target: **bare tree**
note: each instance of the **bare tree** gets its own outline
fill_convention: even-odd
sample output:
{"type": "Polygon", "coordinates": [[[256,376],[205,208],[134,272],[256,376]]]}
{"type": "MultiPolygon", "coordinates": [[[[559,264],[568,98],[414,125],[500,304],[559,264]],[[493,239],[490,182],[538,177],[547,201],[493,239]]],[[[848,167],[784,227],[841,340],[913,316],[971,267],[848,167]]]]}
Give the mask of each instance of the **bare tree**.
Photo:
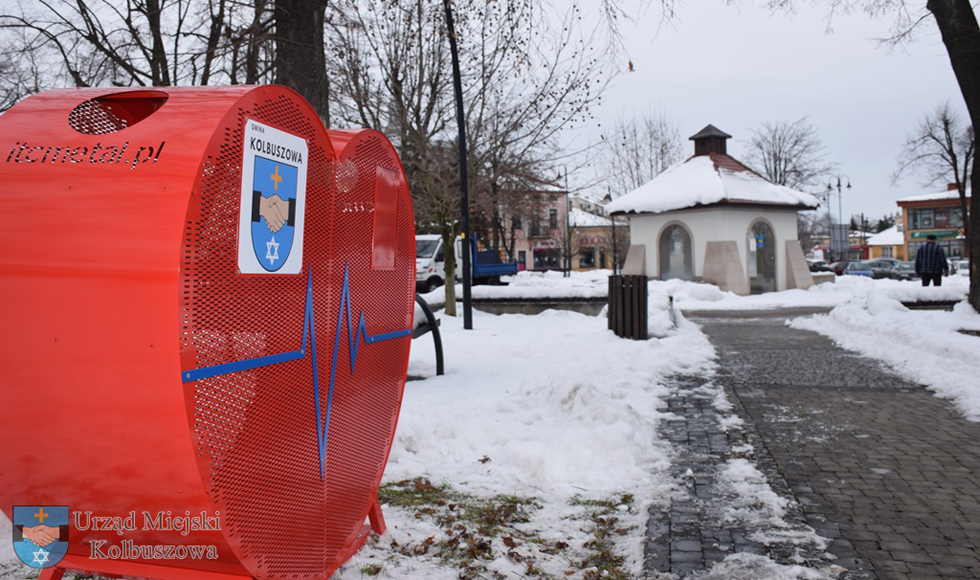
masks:
{"type": "Polygon", "coordinates": [[[606,140],[602,157],[608,170],[608,184],[615,197],[624,194],[644,184],[669,167],[682,159],[683,145],[679,127],[670,116],[662,112],[627,121],[620,119],[606,140]]]}
{"type": "Polygon", "coordinates": [[[816,127],[807,121],[807,116],[795,121],[764,121],[760,130],[754,131],[749,142],[749,151],[746,157],[746,161],[768,179],[774,183],[796,189],[802,189],[812,186],[821,178],[834,169],[834,164],[827,161],[826,151],[816,127]]]}
{"type": "MultiPolygon", "coordinates": [[[[842,10],[857,8],[873,16],[892,16],[896,23],[894,37],[890,40],[895,43],[905,41],[911,38],[915,28],[931,14],[939,30],[968,112],[971,126],[980,126],[980,31],[980,27],[971,0],[926,0],[924,4],[909,2],[905,0],[830,0],[828,10],[830,15],[842,10]],[[921,6],[925,10],[919,9],[917,15],[914,6],[921,6]]],[[[970,279],[969,302],[980,313],[980,236],[972,236],[967,242],[971,271],[970,279]]],[[[967,230],[975,232],[980,231],[980,196],[973,194],[970,201],[967,230]]],[[[973,192],[980,190],[980,166],[973,164],[969,179],[973,192]]],[[[769,8],[791,8],[794,0],[768,0],[769,8]]],[[[663,7],[674,4],[669,0],[660,0],[663,7]]]]}
{"type": "Polygon", "coordinates": [[[822,214],[815,211],[813,212],[800,212],[797,214],[798,220],[798,240],[804,252],[808,253],[813,249],[820,244],[825,234],[829,236],[827,228],[829,217],[826,213],[822,214]]]}
{"type": "Polygon", "coordinates": [[[102,0],[87,3],[64,0],[40,0],[36,2],[20,1],[13,9],[0,15],[0,27],[20,31],[22,42],[21,51],[31,53],[56,69],[51,80],[80,87],[104,84],[148,86],[168,86],[184,79],[188,71],[182,58],[188,39],[204,23],[190,18],[192,0],[177,0],[167,3],[160,0],[128,0],[121,2],[102,0]]]}
{"type": "MultiPolygon", "coordinates": [[[[549,162],[555,158],[556,140],[563,128],[586,117],[604,87],[604,51],[576,26],[577,10],[574,6],[559,19],[531,0],[454,1],[458,42],[464,77],[467,133],[469,143],[467,163],[471,205],[471,227],[496,247],[508,248],[504,225],[512,216],[506,212],[525,207],[524,198],[533,180],[554,171],[549,162]]],[[[458,211],[445,211],[458,206],[458,191],[447,186],[445,179],[429,179],[445,166],[441,148],[456,139],[449,130],[453,114],[447,47],[441,3],[428,0],[388,0],[383,3],[356,4],[327,18],[329,62],[338,80],[334,89],[335,114],[349,123],[376,128],[390,135],[398,148],[407,172],[420,229],[436,230],[449,242],[458,234],[458,211]]],[[[446,280],[453,279],[447,265],[446,280]]]]}
{"type": "MultiPolygon", "coordinates": [[[[0,75],[0,107],[7,108],[20,98],[43,89],[66,86],[150,86],[227,84],[272,82],[275,77],[275,29],[273,19],[274,0],[97,0],[90,2],[67,0],[19,0],[0,9],[0,43],[5,53],[14,56],[5,63],[5,74],[0,75]]],[[[291,25],[279,21],[279,28],[289,35],[291,25]]]]}
{"type": "MultiPolygon", "coordinates": [[[[909,172],[916,173],[923,177],[923,186],[954,184],[959,194],[962,215],[968,215],[968,204],[966,192],[976,156],[976,144],[973,126],[965,127],[960,117],[946,101],[924,117],[913,132],[908,137],[898,160],[898,168],[892,177],[893,183],[909,172]]],[[[971,230],[969,220],[964,220],[964,230],[968,245],[971,238],[971,230]]]]}

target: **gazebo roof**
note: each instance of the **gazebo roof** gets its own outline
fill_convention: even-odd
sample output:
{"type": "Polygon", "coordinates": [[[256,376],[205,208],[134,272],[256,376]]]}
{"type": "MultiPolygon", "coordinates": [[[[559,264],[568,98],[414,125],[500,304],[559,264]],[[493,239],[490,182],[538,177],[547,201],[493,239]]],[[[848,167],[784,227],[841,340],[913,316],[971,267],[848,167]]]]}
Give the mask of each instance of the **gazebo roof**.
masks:
{"type": "MultiPolygon", "coordinates": [[[[694,156],[669,168],[650,181],[605,205],[607,212],[619,214],[638,213],[660,213],[703,206],[723,204],[766,205],[800,209],[812,209],[819,206],[819,200],[810,194],[772,183],[727,154],[714,152],[694,156]]],[[[726,135],[709,124],[697,137],[706,132],[717,132],[722,135],[709,135],[714,138],[726,135]]]]}
{"type": "Polygon", "coordinates": [[[732,137],[732,136],[722,131],[711,124],[709,124],[696,134],[688,138],[691,140],[696,140],[713,137],[728,139],[732,137]]]}

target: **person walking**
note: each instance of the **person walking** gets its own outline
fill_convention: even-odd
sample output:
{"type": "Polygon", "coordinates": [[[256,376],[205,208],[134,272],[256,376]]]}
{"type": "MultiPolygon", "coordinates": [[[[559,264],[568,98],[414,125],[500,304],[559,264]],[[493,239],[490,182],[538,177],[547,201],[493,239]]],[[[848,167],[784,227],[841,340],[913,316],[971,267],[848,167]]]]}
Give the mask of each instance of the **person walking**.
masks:
{"type": "Polygon", "coordinates": [[[942,276],[949,274],[949,266],[943,248],[936,243],[936,235],[932,234],[927,234],[927,243],[917,251],[915,261],[915,271],[922,281],[922,286],[928,286],[930,281],[936,286],[941,286],[942,282],[942,276]]]}

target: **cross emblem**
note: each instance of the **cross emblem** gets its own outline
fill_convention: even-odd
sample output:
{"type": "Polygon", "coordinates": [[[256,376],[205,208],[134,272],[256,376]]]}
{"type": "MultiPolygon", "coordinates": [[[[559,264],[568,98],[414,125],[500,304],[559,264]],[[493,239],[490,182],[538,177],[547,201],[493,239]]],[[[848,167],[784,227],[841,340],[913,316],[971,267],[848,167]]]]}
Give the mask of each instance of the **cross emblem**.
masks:
{"type": "Polygon", "coordinates": [[[274,190],[278,191],[278,186],[282,180],[284,178],[278,174],[278,164],[275,167],[275,171],[271,176],[270,174],[270,179],[272,179],[274,183],[274,190]]]}
{"type": "Polygon", "coordinates": [[[43,524],[43,522],[46,517],[50,517],[50,514],[45,513],[42,506],[42,508],[40,508],[39,512],[34,514],[34,517],[37,517],[40,523],[43,524]]]}

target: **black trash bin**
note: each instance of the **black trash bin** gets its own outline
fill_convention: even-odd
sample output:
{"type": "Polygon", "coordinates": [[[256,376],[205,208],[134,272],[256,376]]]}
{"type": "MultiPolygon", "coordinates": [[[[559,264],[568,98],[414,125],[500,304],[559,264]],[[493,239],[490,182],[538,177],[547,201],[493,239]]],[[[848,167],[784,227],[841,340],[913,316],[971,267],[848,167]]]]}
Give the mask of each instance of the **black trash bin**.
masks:
{"type": "Polygon", "coordinates": [[[613,275],[609,277],[608,302],[608,328],[614,331],[617,336],[635,340],[646,340],[648,336],[648,325],[647,321],[648,311],[648,281],[646,276],[636,275],[613,275]]]}

